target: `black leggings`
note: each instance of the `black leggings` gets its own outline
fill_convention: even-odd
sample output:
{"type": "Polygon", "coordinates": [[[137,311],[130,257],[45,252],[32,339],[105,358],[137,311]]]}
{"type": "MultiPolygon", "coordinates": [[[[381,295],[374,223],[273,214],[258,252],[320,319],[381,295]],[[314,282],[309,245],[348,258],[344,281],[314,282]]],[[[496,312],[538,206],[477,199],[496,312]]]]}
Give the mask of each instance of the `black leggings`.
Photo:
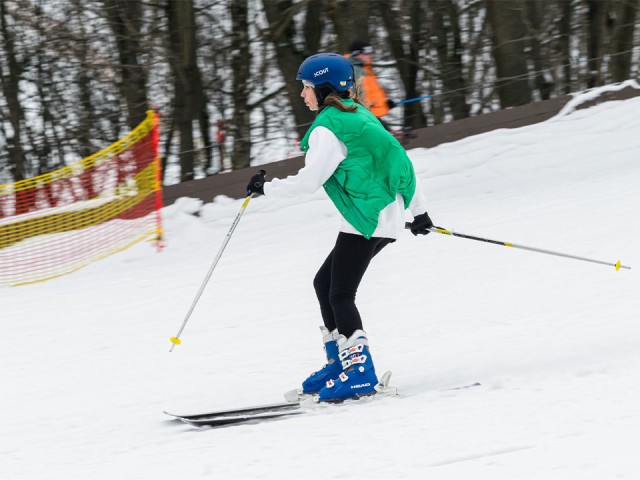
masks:
{"type": "Polygon", "coordinates": [[[363,328],[361,318],[355,303],[356,293],[361,280],[372,258],[387,245],[395,240],[387,238],[372,238],[368,240],[362,236],[340,232],[337,238],[334,248],[328,256],[314,278],[314,286],[320,305],[321,314],[326,328],[331,331],[337,328],[339,333],[347,337],[351,336],[355,330],[363,328]]]}

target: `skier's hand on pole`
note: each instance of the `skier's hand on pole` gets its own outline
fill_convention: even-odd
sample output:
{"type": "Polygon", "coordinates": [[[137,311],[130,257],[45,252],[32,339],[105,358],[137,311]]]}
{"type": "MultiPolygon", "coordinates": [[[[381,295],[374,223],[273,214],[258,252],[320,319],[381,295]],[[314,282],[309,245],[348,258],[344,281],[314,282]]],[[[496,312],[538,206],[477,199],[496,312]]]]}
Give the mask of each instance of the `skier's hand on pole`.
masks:
{"type": "Polygon", "coordinates": [[[407,226],[411,231],[414,236],[421,235],[426,235],[430,232],[430,228],[433,228],[433,223],[429,216],[427,212],[416,216],[413,222],[407,224],[407,226]]]}
{"type": "Polygon", "coordinates": [[[259,170],[258,173],[252,176],[247,187],[247,196],[251,196],[253,194],[264,195],[264,185],[265,181],[266,171],[262,170],[259,170]]]}
{"type": "Polygon", "coordinates": [[[572,259],[612,266],[618,271],[621,269],[632,269],[628,266],[622,265],[620,259],[615,263],[598,260],[559,252],[535,247],[520,245],[514,243],[480,237],[451,231],[441,227],[433,226],[426,212],[415,217],[414,222],[409,222],[405,223],[405,228],[411,230],[414,235],[423,234],[427,234],[429,231],[451,236],[493,244],[508,247],[536,252],[551,255],[572,259]],[[418,224],[420,218],[421,225],[418,224]]]}
{"type": "MultiPolygon", "coordinates": [[[[251,198],[251,194],[248,186],[247,191],[248,191],[246,199],[245,199],[239,212],[232,224],[209,270],[196,295],[176,336],[170,338],[172,345],[170,351],[173,351],[174,346],[181,344],[181,341],[180,337],[192,313],[217,265],[224,251],[248,204],[251,198]]],[[[262,180],[261,187],[264,182],[264,175],[267,173],[260,169],[259,175],[262,180]]],[[[252,176],[252,183],[254,183],[252,176]]]]}

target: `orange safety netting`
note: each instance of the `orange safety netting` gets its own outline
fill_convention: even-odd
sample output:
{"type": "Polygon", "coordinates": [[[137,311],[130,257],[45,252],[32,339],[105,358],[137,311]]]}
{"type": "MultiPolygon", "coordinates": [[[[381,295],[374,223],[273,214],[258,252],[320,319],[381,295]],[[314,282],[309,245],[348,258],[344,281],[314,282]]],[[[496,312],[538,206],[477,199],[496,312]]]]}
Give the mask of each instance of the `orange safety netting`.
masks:
{"type": "Polygon", "coordinates": [[[55,171],[11,184],[0,185],[0,286],[28,284],[45,280],[69,273],[148,238],[162,239],[160,212],[162,201],[160,174],[158,118],[155,112],[149,111],[145,120],[128,135],[112,145],[87,158],[55,171]]]}

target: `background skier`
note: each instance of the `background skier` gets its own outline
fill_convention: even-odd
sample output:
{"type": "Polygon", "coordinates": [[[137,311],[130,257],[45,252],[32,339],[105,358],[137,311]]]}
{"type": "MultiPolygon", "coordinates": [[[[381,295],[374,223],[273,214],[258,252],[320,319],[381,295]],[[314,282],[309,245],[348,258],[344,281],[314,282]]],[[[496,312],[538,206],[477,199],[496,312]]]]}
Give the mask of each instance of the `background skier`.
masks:
{"type": "Polygon", "coordinates": [[[395,102],[389,100],[385,91],[378,81],[377,77],[372,67],[373,56],[374,52],[372,47],[368,42],[357,40],[350,45],[349,52],[346,56],[352,64],[354,68],[354,81],[358,88],[358,98],[363,101],[364,105],[378,118],[386,129],[390,129],[386,122],[382,118],[388,114],[391,108],[395,107],[395,102]]]}

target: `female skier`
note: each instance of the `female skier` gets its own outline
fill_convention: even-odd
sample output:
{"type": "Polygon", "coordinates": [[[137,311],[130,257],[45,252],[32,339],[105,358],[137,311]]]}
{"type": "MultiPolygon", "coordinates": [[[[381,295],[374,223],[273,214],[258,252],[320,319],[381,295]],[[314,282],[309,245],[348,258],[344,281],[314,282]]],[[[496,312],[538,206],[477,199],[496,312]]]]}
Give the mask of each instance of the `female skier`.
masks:
{"type": "Polygon", "coordinates": [[[300,144],[305,155],[305,166],[295,175],[266,182],[264,170],[253,176],[247,187],[247,195],[258,194],[268,197],[290,197],[314,192],[322,186],[342,216],[342,221],[335,245],[317,273],[313,283],[317,296],[324,325],[321,329],[328,363],[320,370],[310,375],[301,385],[304,394],[318,393],[320,401],[334,402],[374,394],[378,382],[361,318],[355,303],[356,292],[370,261],[388,244],[394,242],[405,226],[404,210],[408,209],[414,217],[410,227],[413,235],[428,234],[433,224],[426,211],[426,202],[412,165],[403,147],[381,124],[375,116],[355,100],[353,67],[347,58],[335,53],[320,53],[307,58],[300,66],[297,77],[303,84],[301,96],[309,109],[319,113],[300,144]]]}

